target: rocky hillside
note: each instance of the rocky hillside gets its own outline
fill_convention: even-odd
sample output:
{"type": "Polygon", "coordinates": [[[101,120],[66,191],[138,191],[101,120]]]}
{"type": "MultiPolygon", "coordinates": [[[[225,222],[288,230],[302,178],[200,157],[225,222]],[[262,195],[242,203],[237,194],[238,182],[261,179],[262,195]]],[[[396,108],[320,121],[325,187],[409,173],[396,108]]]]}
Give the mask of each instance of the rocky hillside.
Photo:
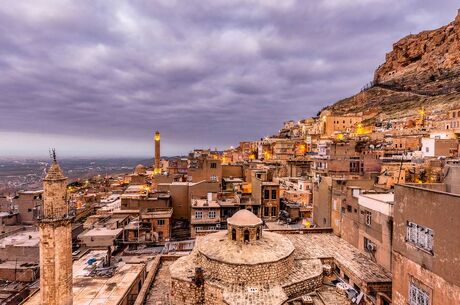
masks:
{"type": "Polygon", "coordinates": [[[395,117],[405,112],[424,106],[428,109],[432,108],[460,106],[460,9],[459,13],[453,22],[436,30],[427,31],[405,37],[393,45],[393,50],[386,55],[386,61],[375,72],[374,82],[372,87],[356,95],[338,102],[327,108],[335,113],[346,113],[373,110],[381,117],[395,117]]]}

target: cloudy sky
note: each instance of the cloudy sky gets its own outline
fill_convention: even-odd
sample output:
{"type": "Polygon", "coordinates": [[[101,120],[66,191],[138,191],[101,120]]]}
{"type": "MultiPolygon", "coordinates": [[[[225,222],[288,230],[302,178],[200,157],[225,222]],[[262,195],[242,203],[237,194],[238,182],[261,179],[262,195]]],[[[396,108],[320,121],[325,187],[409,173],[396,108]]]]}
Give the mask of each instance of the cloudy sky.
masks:
{"type": "Polygon", "coordinates": [[[163,155],[186,153],[195,147],[223,149],[244,140],[252,140],[274,133],[286,119],[296,120],[314,115],[324,106],[356,92],[373,77],[373,71],[381,63],[394,42],[408,34],[445,25],[455,18],[459,0],[258,0],[110,1],[18,0],[0,6],[0,155],[46,156],[49,147],[55,147],[63,156],[150,156],[153,152],[152,136],[155,130],[161,130],[163,155]]]}

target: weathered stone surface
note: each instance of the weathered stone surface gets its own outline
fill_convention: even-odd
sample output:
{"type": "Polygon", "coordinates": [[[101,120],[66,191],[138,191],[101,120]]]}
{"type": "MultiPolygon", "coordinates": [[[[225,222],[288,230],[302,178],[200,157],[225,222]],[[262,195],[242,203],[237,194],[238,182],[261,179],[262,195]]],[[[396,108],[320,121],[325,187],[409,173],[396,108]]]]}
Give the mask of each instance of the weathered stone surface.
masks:
{"type": "Polygon", "coordinates": [[[42,304],[53,305],[71,305],[73,301],[72,288],[72,231],[70,219],[68,217],[68,205],[66,199],[66,193],[67,181],[57,162],[54,160],[44,180],[44,205],[43,203],[44,215],[39,224],[40,234],[40,296],[42,304]]]}
{"type": "Polygon", "coordinates": [[[178,259],[170,268],[171,278],[171,304],[230,304],[234,305],[265,304],[282,304],[292,297],[297,297],[314,290],[322,285],[323,277],[322,261],[318,259],[294,260],[294,246],[285,236],[269,232],[263,232],[263,238],[246,243],[229,239],[226,231],[222,231],[198,238],[195,249],[189,256],[178,259]],[[196,268],[202,268],[204,272],[204,284],[200,285],[196,280],[196,268]]]}
{"type": "Polygon", "coordinates": [[[228,239],[225,230],[209,235],[205,238],[198,238],[196,245],[198,251],[211,260],[221,261],[230,264],[237,264],[252,265],[278,261],[287,257],[294,251],[294,247],[290,240],[283,236],[275,233],[267,232],[263,232],[263,238],[247,243],[235,241],[228,239]]]}
{"type": "Polygon", "coordinates": [[[350,97],[341,100],[322,110],[327,110],[334,114],[339,115],[362,113],[372,113],[371,117],[378,121],[383,121],[405,117],[417,117],[419,108],[424,107],[428,113],[440,108],[446,109],[460,105],[460,12],[453,22],[436,30],[426,31],[405,37],[393,45],[393,50],[387,54],[385,62],[375,70],[373,86],[350,97]]]}
{"type": "Polygon", "coordinates": [[[449,73],[449,70],[457,69],[460,62],[460,10],[454,22],[435,30],[425,31],[415,35],[408,35],[393,45],[393,50],[387,54],[385,63],[378,68],[375,73],[375,82],[383,83],[391,81],[398,82],[405,81],[405,86],[411,85],[419,89],[423,88],[425,82],[433,81],[438,78],[442,77],[442,73],[449,73]],[[428,76],[429,79],[423,79],[422,75],[428,76]]]}

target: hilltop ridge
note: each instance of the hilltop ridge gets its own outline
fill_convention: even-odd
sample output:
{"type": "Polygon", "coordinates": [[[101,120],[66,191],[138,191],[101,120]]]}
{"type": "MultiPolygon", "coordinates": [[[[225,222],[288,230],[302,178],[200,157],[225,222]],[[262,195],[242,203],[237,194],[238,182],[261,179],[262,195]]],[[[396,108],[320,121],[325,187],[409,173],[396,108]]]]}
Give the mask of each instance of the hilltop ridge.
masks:
{"type": "Polygon", "coordinates": [[[403,111],[411,112],[421,107],[429,109],[440,107],[455,107],[460,105],[460,9],[458,14],[453,22],[440,28],[406,36],[394,44],[391,52],[387,53],[385,62],[376,69],[373,81],[370,86],[356,95],[343,99],[325,108],[337,114],[344,114],[368,111],[372,111],[381,119],[399,117],[403,111]]]}

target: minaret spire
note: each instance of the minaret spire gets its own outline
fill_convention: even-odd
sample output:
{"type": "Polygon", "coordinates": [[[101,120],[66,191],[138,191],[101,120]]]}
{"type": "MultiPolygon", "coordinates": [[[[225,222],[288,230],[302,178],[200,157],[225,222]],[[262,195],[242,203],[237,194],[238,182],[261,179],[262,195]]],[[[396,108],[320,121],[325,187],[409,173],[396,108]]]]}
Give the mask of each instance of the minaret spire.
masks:
{"type": "Polygon", "coordinates": [[[49,154],[53,161],[44,179],[43,178],[44,198],[39,224],[40,238],[40,296],[42,305],[72,305],[73,301],[72,290],[72,255],[71,222],[72,218],[67,201],[67,179],[64,174],[57,161],[55,149],[51,149],[49,154]]]}
{"type": "Polygon", "coordinates": [[[160,159],[161,154],[160,153],[160,132],[158,131],[156,131],[154,136],[155,150],[155,155],[154,170],[154,174],[161,174],[160,159]]]}

